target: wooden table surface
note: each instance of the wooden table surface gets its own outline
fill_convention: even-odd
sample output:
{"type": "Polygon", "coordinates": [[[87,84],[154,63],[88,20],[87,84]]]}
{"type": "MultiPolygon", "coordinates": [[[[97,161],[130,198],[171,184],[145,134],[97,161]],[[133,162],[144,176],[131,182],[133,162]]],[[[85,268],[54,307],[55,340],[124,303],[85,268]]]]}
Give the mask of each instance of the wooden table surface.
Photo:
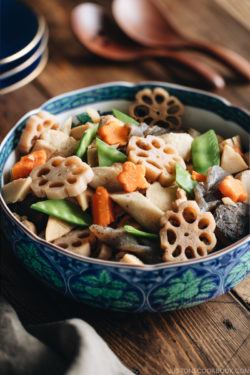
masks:
{"type": "MultiPolygon", "coordinates": [[[[247,309],[250,301],[250,284],[249,279],[243,282],[230,293],[207,303],[190,309],[162,314],[149,314],[133,315],[107,312],[98,310],[67,300],[44,287],[24,270],[22,266],[11,254],[7,241],[1,237],[1,291],[14,307],[24,323],[37,323],[73,317],[79,317],[89,322],[106,341],[123,362],[137,374],[153,375],[199,373],[203,371],[208,373],[223,372],[226,368],[230,374],[250,373],[250,327],[247,309]]],[[[1,123],[0,130],[2,138],[16,121],[27,111],[38,106],[52,96],[71,90],[98,83],[121,80],[136,82],[143,80],[161,80],[198,86],[193,77],[179,77],[167,63],[163,64],[149,60],[135,63],[111,63],[90,55],[76,40],[72,34],[69,22],[70,11],[79,1],[56,0],[50,1],[38,0],[34,2],[28,1],[45,15],[50,31],[50,60],[44,72],[32,83],[1,98],[1,123]]],[[[189,35],[224,44],[250,59],[250,0],[159,0],[166,4],[166,9],[183,31],[189,35]]],[[[229,85],[218,93],[236,104],[250,109],[250,84],[242,84],[223,69],[229,85]]]]}

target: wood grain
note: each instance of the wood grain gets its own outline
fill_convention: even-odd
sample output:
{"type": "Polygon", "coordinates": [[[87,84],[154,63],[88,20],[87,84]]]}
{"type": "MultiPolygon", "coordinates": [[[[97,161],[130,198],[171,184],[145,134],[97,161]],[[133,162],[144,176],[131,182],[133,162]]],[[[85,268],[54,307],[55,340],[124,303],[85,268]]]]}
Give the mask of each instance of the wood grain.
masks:
{"type": "Polygon", "coordinates": [[[247,29],[250,31],[250,21],[249,23],[250,17],[250,4],[249,0],[215,0],[219,5],[219,6],[223,8],[229,13],[237,20],[247,29]]]}
{"type": "MultiPolygon", "coordinates": [[[[1,293],[11,302],[25,324],[30,324],[74,317],[85,319],[98,331],[124,363],[136,373],[145,375],[184,374],[192,371],[196,373],[205,369],[230,369],[230,374],[236,374],[239,369],[246,369],[250,366],[249,355],[249,318],[246,311],[249,301],[250,279],[237,286],[232,295],[228,294],[214,300],[191,309],[162,314],[148,314],[134,315],[114,313],[97,310],[66,299],[43,286],[26,272],[21,265],[12,255],[5,239],[1,236],[0,243],[2,244],[0,252],[1,293]]],[[[20,117],[26,112],[36,107],[49,98],[60,93],[93,84],[118,80],[137,82],[141,80],[165,80],[178,83],[200,86],[195,77],[177,74],[175,67],[163,62],[159,63],[152,60],[142,61],[135,64],[127,63],[113,63],[91,56],[78,42],[70,30],[70,10],[82,0],[29,1],[30,4],[45,15],[50,31],[50,60],[44,72],[32,83],[13,93],[3,96],[0,101],[1,124],[0,135],[1,139],[20,117]]],[[[250,59],[249,28],[248,1],[239,0],[170,0],[159,0],[164,2],[167,11],[183,31],[192,37],[218,42],[235,50],[250,59]]],[[[229,85],[219,93],[235,104],[250,109],[250,85],[242,85],[231,73],[209,59],[196,54],[195,57],[211,63],[226,75],[229,85]]],[[[108,6],[108,1],[98,1],[108,6]]]]}

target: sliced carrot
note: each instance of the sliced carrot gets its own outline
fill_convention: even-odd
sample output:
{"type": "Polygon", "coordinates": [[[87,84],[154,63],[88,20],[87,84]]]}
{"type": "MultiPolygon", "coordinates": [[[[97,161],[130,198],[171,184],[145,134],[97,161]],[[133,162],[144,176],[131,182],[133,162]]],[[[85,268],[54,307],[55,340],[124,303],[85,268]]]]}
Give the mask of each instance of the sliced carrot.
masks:
{"type": "Polygon", "coordinates": [[[122,171],[117,177],[118,180],[126,192],[132,192],[138,189],[143,189],[148,188],[149,184],[145,178],[146,169],[144,165],[139,164],[137,165],[129,161],[128,161],[123,164],[123,168],[122,171]]]}
{"type": "Polygon", "coordinates": [[[130,130],[128,126],[126,124],[124,125],[117,124],[116,122],[109,122],[99,128],[98,133],[98,134],[103,141],[110,145],[113,145],[117,144],[122,145],[126,145],[128,141],[128,137],[130,130]]]}
{"type": "Polygon", "coordinates": [[[231,198],[234,202],[242,202],[246,200],[247,198],[247,194],[241,181],[231,176],[226,176],[220,183],[218,187],[219,191],[223,194],[223,196],[231,198]]]}
{"type": "Polygon", "coordinates": [[[41,165],[45,163],[47,159],[47,155],[45,150],[38,150],[24,156],[13,166],[12,171],[12,175],[13,179],[23,178],[27,177],[34,168],[41,165]]]}
{"type": "Polygon", "coordinates": [[[107,226],[112,223],[115,219],[114,217],[112,201],[111,200],[108,192],[103,186],[99,186],[93,195],[92,200],[92,207],[93,223],[96,224],[103,226],[107,226]]]}
{"type": "Polygon", "coordinates": [[[192,173],[192,175],[191,176],[194,181],[203,182],[207,181],[206,180],[206,175],[199,173],[193,170],[192,173]]]}

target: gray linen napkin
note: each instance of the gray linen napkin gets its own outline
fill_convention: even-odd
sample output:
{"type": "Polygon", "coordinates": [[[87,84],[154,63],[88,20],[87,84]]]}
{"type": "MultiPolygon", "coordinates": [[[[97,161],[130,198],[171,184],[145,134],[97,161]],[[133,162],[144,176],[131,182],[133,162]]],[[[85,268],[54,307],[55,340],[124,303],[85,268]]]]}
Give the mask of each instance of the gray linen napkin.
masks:
{"type": "Polygon", "coordinates": [[[85,322],[79,319],[74,319],[53,323],[38,325],[26,328],[23,327],[14,310],[1,296],[0,298],[0,374],[3,375],[132,375],[132,372],[126,368],[92,327],[85,322]]]}

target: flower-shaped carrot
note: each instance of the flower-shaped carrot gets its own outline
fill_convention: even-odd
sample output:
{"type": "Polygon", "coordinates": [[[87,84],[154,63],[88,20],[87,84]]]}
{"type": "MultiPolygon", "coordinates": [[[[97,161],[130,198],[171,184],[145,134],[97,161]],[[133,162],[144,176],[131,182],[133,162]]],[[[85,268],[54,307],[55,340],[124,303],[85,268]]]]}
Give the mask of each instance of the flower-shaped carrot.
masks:
{"type": "Polygon", "coordinates": [[[130,131],[129,127],[125,124],[126,125],[121,125],[113,121],[108,121],[108,122],[99,128],[98,133],[101,139],[108,144],[111,145],[119,144],[120,145],[126,145],[128,141],[128,136],[130,131]]]}
{"type": "Polygon", "coordinates": [[[115,220],[113,210],[112,202],[109,195],[108,191],[102,186],[99,186],[93,195],[92,200],[92,207],[93,223],[99,225],[103,226],[107,226],[113,222],[115,220]]]}
{"type": "Polygon", "coordinates": [[[247,198],[247,194],[241,181],[231,176],[226,176],[220,183],[218,187],[220,191],[223,195],[224,196],[231,198],[234,202],[244,202],[247,198]]]}
{"type": "Polygon", "coordinates": [[[119,181],[123,188],[126,192],[132,192],[138,189],[144,189],[148,187],[149,185],[146,179],[145,178],[146,169],[144,165],[139,164],[137,165],[129,161],[128,161],[123,164],[123,169],[121,173],[117,176],[118,181],[119,181]]]}
{"type": "Polygon", "coordinates": [[[38,150],[24,156],[13,166],[12,171],[12,175],[13,179],[23,178],[27,177],[34,168],[44,164],[45,163],[47,159],[47,155],[45,150],[38,150]]]}

